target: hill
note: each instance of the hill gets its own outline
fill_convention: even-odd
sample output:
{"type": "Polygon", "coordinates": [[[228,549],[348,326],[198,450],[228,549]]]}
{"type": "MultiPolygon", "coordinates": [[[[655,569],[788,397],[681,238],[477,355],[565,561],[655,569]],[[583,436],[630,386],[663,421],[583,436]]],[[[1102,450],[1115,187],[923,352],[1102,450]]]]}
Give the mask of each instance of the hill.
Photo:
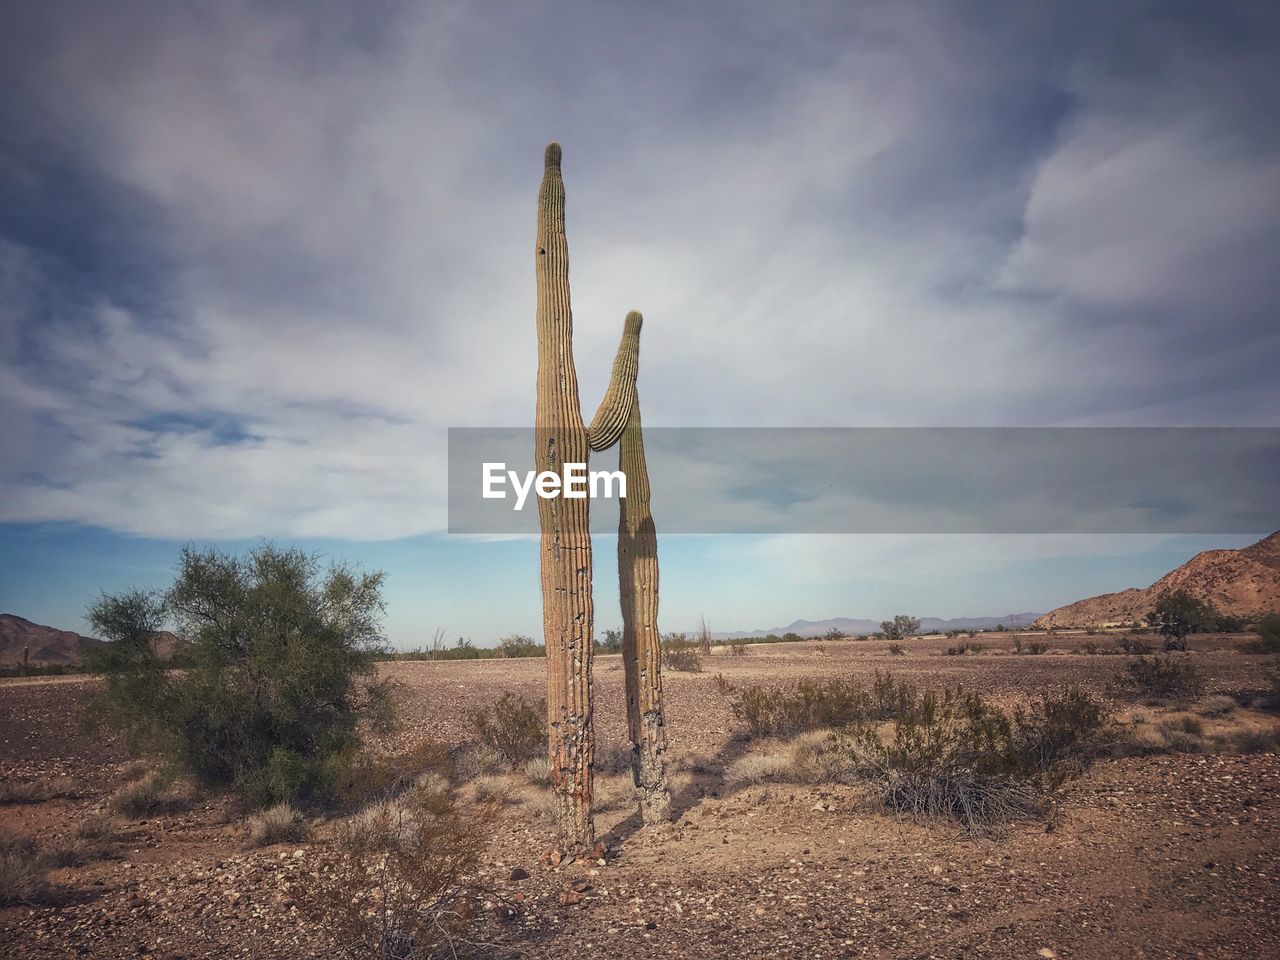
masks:
{"type": "Polygon", "coordinates": [[[1148,587],[1127,589],[1082,600],[1053,610],[1036,620],[1032,626],[1036,628],[1113,625],[1141,621],[1152,611],[1156,598],[1166,591],[1183,589],[1195,597],[1209,602],[1223,614],[1250,617],[1280,609],[1280,535],[1279,531],[1250,546],[1239,550],[1213,550],[1201,552],[1148,587]]]}
{"type": "Polygon", "coordinates": [[[34,666],[65,665],[75,665],[80,662],[86,650],[103,642],[77,633],[34,623],[24,618],[9,614],[0,614],[0,665],[17,665],[22,662],[24,648],[29,650],[29,663],[34,666]]]}
{"type": "MultiPolygon", "coordinates": [[[[33,666],[78,666],[87,651],[101,645],[104,641],[76,633],[36,623],[12,614],[0,614],[0,666],[15,666],[22,663],[24,649],[29,650],[28,663],[33,666]]],[[[153,636],[153,644],[158,654],[164,658],[172,657],[182,644],[181,638],[169,631],[158,631],[153,636]]]]}

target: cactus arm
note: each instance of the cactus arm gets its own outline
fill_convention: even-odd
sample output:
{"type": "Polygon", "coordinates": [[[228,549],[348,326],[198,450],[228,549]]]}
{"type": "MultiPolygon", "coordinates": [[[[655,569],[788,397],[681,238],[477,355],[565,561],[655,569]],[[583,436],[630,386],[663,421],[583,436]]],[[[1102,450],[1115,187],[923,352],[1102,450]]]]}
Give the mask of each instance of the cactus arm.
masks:
{"type": "Polygon", "coordinates": [[[623,623],[623,656],[629,738],[632,744],[632,769],[644,824],[651,825],[669,820],[671,803],[666,771],[666,741],[662,689],[660,635],[658,625],[659,576],[656,530],[650,507],[650,487],[644,450],[639,398],[637,393],[620,440],[619,466],[627,478],[627,496],[619,501],[618,570],[623,623]]]}
{"type": "Polygon", "coordinates": [[[588,441],[592,450],[601,451],[612,447],[622,435],[636,400],[636,381],[638,368],[639,336],[643,320],[640,312],[630,311],[625,318],[623,333],[614,362],[609,386],[587,431],[588,441]]]}

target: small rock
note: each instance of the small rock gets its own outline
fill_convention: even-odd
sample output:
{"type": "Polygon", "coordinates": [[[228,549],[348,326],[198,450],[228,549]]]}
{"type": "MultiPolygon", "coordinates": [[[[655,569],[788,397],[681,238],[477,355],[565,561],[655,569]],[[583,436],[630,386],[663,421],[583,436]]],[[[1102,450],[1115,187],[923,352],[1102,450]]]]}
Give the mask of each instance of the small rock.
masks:
{"type": "Polygon", "coordinates": [[[516,867],[512,869],[509,877],[510,881],[522,881],[528,879],[530,875],[526,870],[520,867],[516,867]]]}

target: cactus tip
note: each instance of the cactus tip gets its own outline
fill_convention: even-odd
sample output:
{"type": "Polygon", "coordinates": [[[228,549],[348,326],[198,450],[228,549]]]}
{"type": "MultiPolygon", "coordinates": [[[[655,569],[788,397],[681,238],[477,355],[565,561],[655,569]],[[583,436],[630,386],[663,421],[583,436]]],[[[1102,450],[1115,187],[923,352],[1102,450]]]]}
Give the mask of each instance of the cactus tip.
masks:
{"type": "Polygon", "coordinates": [[[544,167],[560,169],[562,152],[560,144],[553,141],[546,146],[544,157],[544,167]]]}
{"type": "Polygon", "coordinates": [[[638,311],[632,310],[626,315],[625,322],[625,326],[628,331],[633,330],[638,332],[642,324],[643,320],[642,314],[638,311]]]}

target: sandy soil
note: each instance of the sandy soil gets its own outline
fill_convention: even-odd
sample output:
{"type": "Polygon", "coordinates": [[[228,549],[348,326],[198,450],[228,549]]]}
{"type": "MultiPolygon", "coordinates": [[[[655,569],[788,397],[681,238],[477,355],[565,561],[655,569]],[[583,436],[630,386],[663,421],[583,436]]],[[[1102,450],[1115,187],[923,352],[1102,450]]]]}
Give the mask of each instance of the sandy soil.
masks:
{"type": "MultiPolygon", "coordinates": [[[[612,847],[608,864],[546,865],[538,857],[553,841],[549,825],[519,802],[507,806],[486,855],[483,880],[496,894],[520,904],[514,920],[488,922],[482,938],[527,957],[1192,957],[1275,956],[1280,944],[1280,760],[1276,754],[1182,754],[1104,761],[1069,786],[1055,824],[1013,827],[998,839],[972,839],[945,822],[915,822],[871,811],[853,788],[769,786],[730,791],[720,781],[724,768],[746,750],[715,676],[739,685],[807,676],[870,676],[877,667],[931,686],[958,683],[1008,700],[1068,682],[1104,692],[1125,659],[1067,653],[1081,638],[1056,638],[1045,656],[1013,656],[1007,639],[986,635],[980,655],[945,656],[946,640],[912,640],[907,656],[893,656],[877,641],[752,646],[746,657],[713,656],[703,674],[667,674],[668,721],[676,765],[678,819],[657,833],[639,831],[624,776],[602,777],[597,827],[612,847]],[[577,882],[582,902],[564,906],[563,892],[577,882]],[[513,882],[516,866],[531,876],[513,882]]],[[[306,919],[309,866],[325,843],[326,823],[308,843],[247,849],[242,821],[227,800],[205,797],[181,813],[115,824],[112,858],[54,871],[51,903],[0,908],[0,953],[7,957],[333,957],[325,933],[306,919]]],[[[93,681],[80,677],[0,681],[0,775],[7,781],[68,777],[70,797],[0,807],[0,827],[53,844],[103,807],[128,762],[118,742],[80,729],[80,706],[93,681]]],[[[543,664],[533,660],[392,664],[384,668],[403,684],[407,720],[397,745],[428,737],[459,745],[469,737],[464,710],[490,702],[502,689],[540,696],[543,664]]],[[[1239,637],[1195,638],[1193,655],[1210,690],[1248,701],[1269,687],[1270,658],[1239,651],[1239,637]]],[[[598,735],[604,743],[620,741],[624,727],[620,658],[597,657],[598,735]]],[[[1273,716],[1242,708],[1230,723],[1274,726],[1273,716]]]]}

